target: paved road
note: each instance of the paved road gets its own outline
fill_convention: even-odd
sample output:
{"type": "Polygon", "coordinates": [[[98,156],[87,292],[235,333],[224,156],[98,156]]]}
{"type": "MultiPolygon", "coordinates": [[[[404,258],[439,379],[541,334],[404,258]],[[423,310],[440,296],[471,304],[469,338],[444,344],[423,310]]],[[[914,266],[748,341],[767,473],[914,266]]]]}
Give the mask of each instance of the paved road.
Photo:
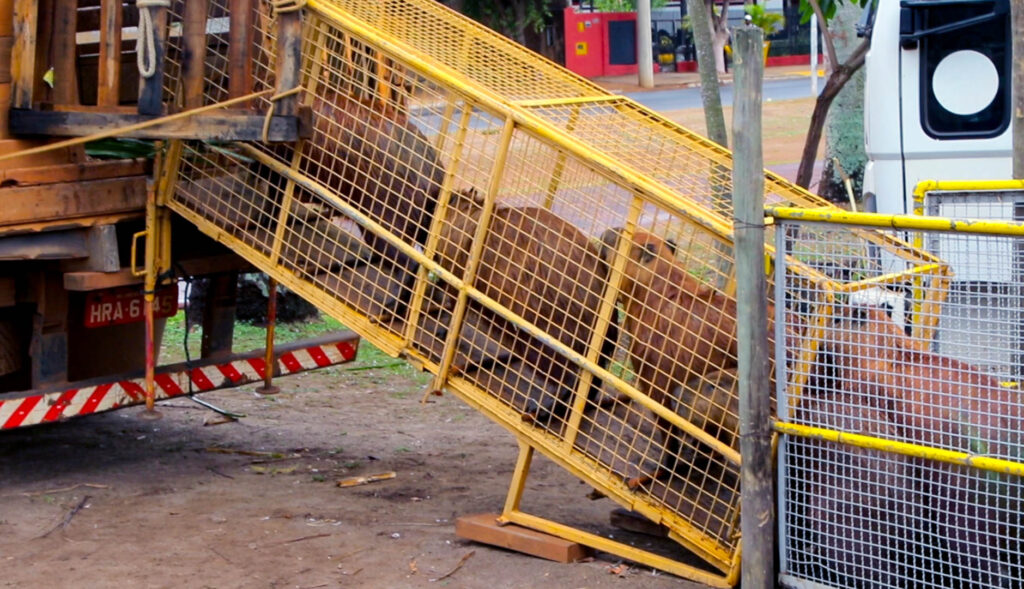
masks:
{"type": "MultiPolygon", "coordinates": [[[[666,90],[657,90],[624,94],[645,106],[656,111],[663,111],[702,107],[699,87],[666,90]]],[[[766,101],[786,100],[807,97],[811,96],[809,77],[768,80],[764,82],[763,96],[766,101]]],[[[731,105],[733,96],[733,84],[721,85],[723,105],[731,105]]],[[[824,80],[819,79],[819,91],[824,85],[824,80]]]]}

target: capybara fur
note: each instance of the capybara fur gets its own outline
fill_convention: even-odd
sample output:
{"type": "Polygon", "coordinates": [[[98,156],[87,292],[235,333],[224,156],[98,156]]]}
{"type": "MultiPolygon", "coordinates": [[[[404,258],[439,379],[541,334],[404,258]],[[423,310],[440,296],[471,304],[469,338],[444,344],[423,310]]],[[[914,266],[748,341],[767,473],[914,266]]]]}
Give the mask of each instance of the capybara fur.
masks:
{"type": "MultiPolygon", "coordinates": [[[[493,211],[473,285],[483,293],[577,353],[585,355],[596,327],[608,270],[597,249],[579,229],[544,208],[497,206],[493,211]]],[[[478,366],[486,362],[481,353],[495,361],[519,360],[532,368],[536,376],[552,384],[560,393],[553,398],[536,399],[537,418],[544,419],[561,412],[577,384],[580,370],[575,364],[524,331],[515,328],[493,313],[481,307],[472,309],[461,335],[464,350],[473,342],[486,342],[486,347],[477,347],[476,356],[465,356],[467,362],[478,366]],[[484,336],[473,332],[488,331],[484,336]]],[[[473,240],[483,209],[483,201],[474,190],[454,193],[441,228],[436,258],[443,267],[461,276],[468,266],[473,240]]],[[[613,316],[598,361],[604,366],[612,354],[619,333],[613,316]]],[[[601,379],[593,379],[591,394],[600,389],[601,379]]],[[[450,307],[454,298],[449,294],[443,303],[450,307]]],[[[535,390],[547,390],[551,386],[543,385],[535,390]]],[[[463,370],[472,370],[474,366],[463,366],[463,370]]]]}
{"type": "MultiPolygon", "coordinates": [[[[927,343],[910,337],[878,307],[852,305],[841,309],[823,343],[822,357],[829,357],[834,366],[834,381],[837,391],[883,409],[896,430],[897,438],[928,446],[1019,461],[1024,455],[1024,403],[1019,389],[1002,386],[997,378],[970,364],[927,351],[927,343]]],[[[917,459],[919,492],[933,510],[938,537],[943,539],[949,552],[947,562],[955,571],[972,571],[980,586],[1012,586],[1011,577],[1020,574],[1019,514],[1024,507],[1021,482],[1018,477],[917,459]]]]}
{"type": "MultiPolygon", "coordinates": [[[[439,155],[421,131],[405,117],[340,92],[318,97],[312,108],[317,114],[312,148],[307,151],[303,172],[317,179],[385,229],[411,245],[424,246],[445,174],[439,155]]],[[[363,230],[364,236],[378,263],[394,265],[404,269],[401,293],[392,306],[396,317],[404,316],[418,264],[372,231],[363,230]]]]}

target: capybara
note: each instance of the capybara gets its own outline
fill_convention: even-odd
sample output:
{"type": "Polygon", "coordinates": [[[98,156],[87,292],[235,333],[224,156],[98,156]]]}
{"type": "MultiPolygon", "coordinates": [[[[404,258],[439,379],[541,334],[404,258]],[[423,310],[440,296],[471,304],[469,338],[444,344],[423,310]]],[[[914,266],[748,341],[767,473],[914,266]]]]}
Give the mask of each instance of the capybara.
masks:
{"type": "MultiPolygon", "coordinates": [[[[624,329],[631,339],[630,358],[640,392],[685,416],[691,411],[675,400],[690,379],[718,370],[733,368],[737,365],[736,302],[692,275],[677,261],[673,248],[660,237],[636,230],[629,247],[620,285],[620,300],[625,312],[624,329]]],[[[666,443],[665,468],[670,472],[675,471],[680,447],[670,426],[661,419],[660,429],[669,433],[666,443]]],[[[613,263],[622,229],[609,229],[602,237],[602,254],[609,268],[613,263]]]]}
{"type": "MultiPolygon", "coordinates": [[[[361,101],[346,93],[332,92],[316,99],[312,108],[317,114],[312,145],[304,162],[303,172],[316,178],[384,228],[414,246],[424,246],[445,173],[440,157],[423,133],[410,121],[372,103],[361,101]]],[[[395,317],[403,317],[418,266],[413,260],[373,232],[364,230],[366,242],[376,255],[377,263],[390,264],[404,269],[401,292],[392,305],[395,317]]]]}
{"type": "MultiPolygon", "coordinates": [[[[966,363],[927,351],[927,343],[909,337],[878,307],[852,305],[841,309],[825,339],[822,351],[834,364],[834,383],[840,393],[861,398],[884,409],[901,439],[934,447],[1015,460],[1024,458],[1024,404],[1019,390],[1001,385],[998,379],[966,363]]],[[[933,508],[939,537],[947,543],[949,564],[955,570],[971,575],[980,586],[1014,586],[1010,579],[1020,574],[1020,514],[1024,504],[1021,480],[1017,477],[917,459],[919,492],[933,508]]]]}
{"type": "MultiPolygon", "coordinates": [[[[814,566],[819,574],[837,586],[862,588],[911,586],[917,557],[912,541],[917,533],[926,523],[913,481],[913,464],[905,456],[806,438],[793,438],[786,448],[787,471],[793,478],[785,490],[788,506],[789,544],[801,553],[797,567],[814,566]]],[[[884,437],[895,437],[897,427],[888,420],[887,409],[872,405],[859,395],[837,393],[826,398],[804,398],[794,415],[795,422],[813,426],[884,437]]]]}
{"type": "MultiPolygon", "coordinates": [[[[543,208],[496,206],[485,239],[482,256],[473,285],[483,293],[577,353],[585,355],[596,327],[608,270],[597,249],[584,234],[571,224],[543,208]]],[[[477,365],[484,363],[481,353],[497,361],[516,359],[531,367],[535,375],[549,383],[534,389],[547,391],[553,386],[560,394],[535,400],[534,417],[542,420],[565,411],[565,404],[576,387],[580,370],[574,363],[522,330],[516,329],[487,309],[474,307],[461,335],[463,350],[474,341],[485,341],[493,350],[480,347],[463,358],[477,365]],[[492,332],[483,338],[473,330],[492,332]]],[[[474,190],[454,193],[443,223],[436,258],[441,265],[461,276],[468,265],[473,238],[483,210],[483,201],[474,190]]],[[[599,362],[604,366],[612,354],[618,334],[614,316],[602,348],[599,362]]],[[[600,390],[600,379],[594,379],[590,394],[600,390]]],[[[446,304],[450,307],[453,297],[449,296],[446,304]]],[[[474,366],[461,366],[465,370],[472,370],[474,366]]]]}

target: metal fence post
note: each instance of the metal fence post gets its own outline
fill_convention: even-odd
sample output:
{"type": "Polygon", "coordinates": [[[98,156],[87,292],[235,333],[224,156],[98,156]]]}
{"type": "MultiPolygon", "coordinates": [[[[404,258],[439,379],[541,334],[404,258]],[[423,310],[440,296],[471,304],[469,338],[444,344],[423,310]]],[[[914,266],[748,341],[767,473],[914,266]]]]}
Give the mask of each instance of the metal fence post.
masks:
{"type": "Polygon", "coordinates": [[[740,432],[742,461],[741,484],[742,583],[745,589],[768,589],[774,586],[774,500],[772,483],[770,389],[767,289],[764,267],[764,181],[761,137],[762,115],[763,33],[759,28],[747,26],[734,31],[735,81],[736,87],[733,118],[734,166],[733,172],[735,251],[737,282],[740,432]]]}

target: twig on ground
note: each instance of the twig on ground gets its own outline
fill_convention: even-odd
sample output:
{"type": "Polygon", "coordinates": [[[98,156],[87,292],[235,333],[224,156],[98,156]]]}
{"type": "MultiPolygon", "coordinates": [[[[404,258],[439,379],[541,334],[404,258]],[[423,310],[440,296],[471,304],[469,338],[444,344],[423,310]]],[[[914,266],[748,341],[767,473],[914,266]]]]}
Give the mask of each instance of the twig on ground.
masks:
{"type": "Polygon", "coordinates": [[[90,483],[80,483],[67,487],[59,488],[33,492],[28,492],[20,493],[24,496],[29,497],[54,494],[71,491],[81,487],[85,487],[99,489],[108,489],[110,485],[90,483]]]}
{"type": "Polygon", "coordinates": [[[270,545],[282,545],[294,543],[303,541],[331,536],[333,534],[327,533],[323,533],[319,534],[315,534],[278,542],[270,545]]]}
{"type": "Polygon", "coordinates": [[[207,469],[213,473],[222,477],[230,479],[234,479],[234,477],[232,476],[222,472],[211,466],[208,466],[207,469]]]}
{"type": "Polygon", "coordinates": [[[56,526],[39,537],[45,537],[58,529],[65,530],[69,525],[74,516],[82,509],[83,509],[91,497],[89,495],[85,495],[79,503],[67,513],[61,522],[56,526]]]}
{"type": "Polygon", "coordinates": [[[430,578],[430,582],[435,582],[440,581],[447,578],[451,576],[463,567],[466,562],[476,553],[474,549],[463,556],[460,560],[451,571],[437,578],[431,579],[430,578]]]}
{"type": "Polygon", "coordinates": [[[397,476],[396,472],[392,471],[387,472],[362,476],[351,477],[340,480],[336,483],[338,487],[350,487],[364,485],[385,480],[393,479],[397,476]]]}

